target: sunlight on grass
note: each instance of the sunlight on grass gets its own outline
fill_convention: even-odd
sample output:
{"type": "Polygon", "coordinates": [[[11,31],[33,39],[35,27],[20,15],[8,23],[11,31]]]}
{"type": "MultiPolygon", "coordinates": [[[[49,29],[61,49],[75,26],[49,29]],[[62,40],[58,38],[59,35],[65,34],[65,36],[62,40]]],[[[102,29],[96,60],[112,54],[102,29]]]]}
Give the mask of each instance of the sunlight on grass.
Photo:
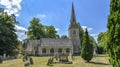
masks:
{"type": "MultiPolygon", "coordinates": [[[[33,59],[34,64],[29,66],[30,67],[113,67],[109,64],[107,55],[97,55],[95,58],[94,56],[90,63],[86,63],[80,56],[75,56],[74,59],[76,60],[73,60],[73,64],[69,64],[55,63],[56,62],[57,62],[54,58],[54,63],[50,66],[45,65],[47,64],[47,60],[51,57],[32,57],[33,59]]],[[[14,60],[8,60],[4,61],[1,65],[0,63],[0,67],[24,67],[24,63],[27,63],[28,61],[27,62],[23,62],[22,59],[16,59],[14,60]]],[[[69,57],[69,60],[72,61],[71,57],[69,57]]]]}

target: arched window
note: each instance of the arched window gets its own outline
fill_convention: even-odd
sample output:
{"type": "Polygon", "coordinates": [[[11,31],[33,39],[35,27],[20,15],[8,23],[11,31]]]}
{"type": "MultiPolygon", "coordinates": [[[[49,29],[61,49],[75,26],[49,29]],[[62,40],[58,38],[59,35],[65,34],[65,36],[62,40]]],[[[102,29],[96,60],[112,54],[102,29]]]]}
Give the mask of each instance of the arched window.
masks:
{"type": "Polygon", "coordinates": [[[68,48],[66,48],[66,53],[69,53],[70,51],[70,49],[68,48]]]}
{"type": "Polygon", "coordinates": [[[42,48],[42,53],[46,53],[46,48],[42,48]]]}
{"type": "Polygon", "coordinates": [[[60,47],[58,50],[58,53],[62,53],[62,49],[60,47]]]}
{"type": "Polygon", "coordinates": [[[54,49],[52,47],[50,50],[50,53],[54,53],[54,49]]]}

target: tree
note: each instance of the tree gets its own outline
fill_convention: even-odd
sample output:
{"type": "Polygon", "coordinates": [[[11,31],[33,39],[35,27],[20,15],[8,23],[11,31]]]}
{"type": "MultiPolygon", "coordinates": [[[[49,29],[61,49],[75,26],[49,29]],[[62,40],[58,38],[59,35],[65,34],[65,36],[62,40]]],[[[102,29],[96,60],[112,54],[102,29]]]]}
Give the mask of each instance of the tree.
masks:
{"type": "Polygon", "coordinates": [[[53,27],[55,26],[50,25],[52,26],[46,26],[41,24],[39,19],[34,17],[30,22],[30,26],[29,26],[27,34],[29,40],[30,39],[34,39],[32,40],[36,39],[47,38],[59,38],[59,35],[57,35],[57,32],[55,28],[53,27]]]}
{"type": "Polygon", "coordinates": [[[39,19],[34,17],[30,22],[30,26],[29,26],[27,34],[29,40],[30,39],[39,39],[45,37],[44,30],[44,26],[41,24],[39,19]]]}
{"type": "Polygon", "coordinates": [[[18,43],[17,36],[15,32],[16,32],[15,28],[15,24],[17,23],[15,15],[8,15],[7,13],[3,13],[1,14],[0,15],[0,52],[2,55],[5,51],[6,54],[13,55],[14,51],[17,47],[18,43]]]}
{"type": "Polygon", "coordinates": [[[46,26],[45,31],[46,35],[45,33],[46,38],[57,38],[57,32],[54,27],[55,26],[50,25],[52,26],[46,26]]]}
{"type": "Polygon", "coordinates": [[[79,28],[79,37],[82,45],[83,39],[84,31],[79,22],[77,24],[79,28]]]}
{"type": "Polygon", "coordinates": [[[111,0],[110,7],[110,14],[108,18],[108,22],[107,27],[108,28],[107,32],[107,36],[108,38],[106,48],[107,48],[107,52],[110,58],[109,60],[110,62],[113,66],[114,67],[120,67],[120,0],[111,0]]]}
{"type": "Polygon", "coordinates": [[[62,34],[61,39],[67,39],[69,38],[65,35],[63,35],[62,34]]]}
{"type": "Polygon", "coordinates": [[[82,50],[81,55],[84,60],[88,62],[92,59],[93,55],[93,44],[91,42],[90,44],[90,40],[87,29],[86,28],[85,33],[83,39],[82,46],[82,50]]]}
{"type": "Polygon", "coordinates": [[[107,36],[107,32],[101,32],[98,36],[97,40],[98,42],[98,53],[100,53],[100,54],[104,52],[105,54],[106,50],[106,46],[108,38],[107,36]]]}

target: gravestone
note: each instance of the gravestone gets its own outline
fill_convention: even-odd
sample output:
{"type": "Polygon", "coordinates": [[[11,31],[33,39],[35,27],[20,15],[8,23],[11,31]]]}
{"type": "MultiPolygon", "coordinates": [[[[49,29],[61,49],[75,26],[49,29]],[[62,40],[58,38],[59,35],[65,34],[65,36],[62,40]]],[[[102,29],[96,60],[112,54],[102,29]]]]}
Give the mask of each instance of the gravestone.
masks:
{"type": "Polygon", "coordinates": [[[59,58],[59,54],[55,54],[54,57],[56,60],[57,62],[59,58]]]}
{"type": "Polygon", "coordinates": [[[73,64],[71,63],[73,62],[68,60],[68,55],[70,54],[66,53],[61,53],[59,57],[59,62],[61,62],[67,64],[73,64]]]}
{"type": "Polygon", "coordinates": [[[62,62],[69,62],[68,58],[68,54],[66,53],[61,53],[60,56],[59,61],[62,62]]]}
{"type": "Polygon", "coordinates": [[[2,63],[3,62],[2,57],[1,55],[0,57],[0,63],[2,63]]]}
{"type": "Polygon", "coordinates": [[[30,56],[30,60],[29,60],[31,65],[35,64],[33,62],[33,60],[30,56]]]}
{"type": "Polygon", "coordinates": [[[50,61],[50,64],[52,64],[54,59],[53,56],[50,61]]]}
{"type": "Polygon", "coordinates": [[[26,53],[23,57],[23,60],[24,62],[28,60],[28,57],[26,53]]]}
{"type": "Polygon", "coordinates": [[[51,59],[50,57],[47,62],[47,65],[50,65],[51,59]]]}

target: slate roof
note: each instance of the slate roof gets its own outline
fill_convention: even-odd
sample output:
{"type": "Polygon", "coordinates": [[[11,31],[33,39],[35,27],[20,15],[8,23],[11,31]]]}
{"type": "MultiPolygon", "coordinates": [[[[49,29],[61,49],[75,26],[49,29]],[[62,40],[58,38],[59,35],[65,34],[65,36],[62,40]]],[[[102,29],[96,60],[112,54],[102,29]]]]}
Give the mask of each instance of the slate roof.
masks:
{"type": "Polygon", "coordinates": [[[33,45],[34,47],[38,47],[38,45],[40,46],[44,46],[51,47],[49,46],[60,47],[69,47],[67,46],[72,47],[73,46],[72,43],[73,42],[69,39],[56,39],[48,38],[44,38],[40,40],[27,40],[26,42],[27,46],[27,50],[32,50],[33,45]]]}
{"type": "Polygon", "coordinates": [[[72,41],[69,39],[57,39],[47,38],[43,38],[42,41],[41,46],[58,46],[56,47],[61,46],[72,46],[72,41]]]}

